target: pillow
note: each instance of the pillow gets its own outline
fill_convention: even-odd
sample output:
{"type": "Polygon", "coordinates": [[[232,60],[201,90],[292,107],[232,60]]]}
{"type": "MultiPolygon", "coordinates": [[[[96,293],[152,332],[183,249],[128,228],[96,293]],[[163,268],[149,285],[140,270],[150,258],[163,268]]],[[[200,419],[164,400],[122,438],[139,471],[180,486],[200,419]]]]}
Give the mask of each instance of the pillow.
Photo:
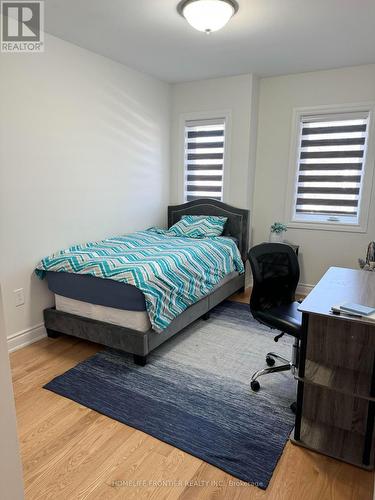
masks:
{"type": "Polygon", "coordinates": [[[181,237],[199,238],[220,236],[223,232],[227,217],[207,216],[198,216],[184,215],[180,221],[175,224],[168,230],[168,234],[181,237]]]}

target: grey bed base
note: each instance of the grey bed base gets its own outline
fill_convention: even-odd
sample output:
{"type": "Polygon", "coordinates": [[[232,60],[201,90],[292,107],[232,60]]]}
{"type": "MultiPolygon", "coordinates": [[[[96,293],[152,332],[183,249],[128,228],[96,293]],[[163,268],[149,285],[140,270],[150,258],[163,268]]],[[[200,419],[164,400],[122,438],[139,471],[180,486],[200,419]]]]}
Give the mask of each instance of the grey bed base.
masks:
{"type": "Polygon", "coordinates": [[[150,352],[200,317],[206,319],[210,310],[231,295],[244,287],[245,275],[238,275],[210,294],[191,306],[174,320],[163,332],[157,333],[152,330],[141,332],[127,328],[67,313],[52,308],[44,310],[44,320],[48,336],[54,338],[62,333],[98,343],[106,346],[125,351],[134,355],[134,361],[138,364],[144,365],[150,352]]]}
{"type": "MultiPolygon", "coordinates": [[[[55,338],[61,334],[65,334],[94,342],[133,354],[135,363],[144,366],[147,361],[147,355],[153,350],[199,318],[207,319],[210,310],[231,295],[244,288],[245,284],[245,274],[236,276],[194,304],[172,321],[168,328],[159,334],[152,330],[141,332],[131,329],[59,311],[54,308],[44,310],[44,320],[48,337],[55,338]]],[[[181,216],[190,214],[228,216],[228,222],[226,226],[225,234],[235,237],[239,242],[239,248],[244,261],[246,257],[248,236],[248,211],[230,206],[218,201],[209,199],[200,199],[180,205],[168,207],[168,223],[169,227],[179,220],[181,216]]]]}

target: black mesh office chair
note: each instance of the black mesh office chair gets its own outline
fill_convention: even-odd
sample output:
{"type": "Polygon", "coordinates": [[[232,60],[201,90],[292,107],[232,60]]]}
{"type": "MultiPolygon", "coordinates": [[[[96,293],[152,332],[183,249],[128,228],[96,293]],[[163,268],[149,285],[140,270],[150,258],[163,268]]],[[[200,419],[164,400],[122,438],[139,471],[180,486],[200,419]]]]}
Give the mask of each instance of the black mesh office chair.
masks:
{"type": "Polygon", "coordinates": [[[256,320],[272,329],[276,329],[282,332],[273,339],[277,342],[285,333],[294,336],[293,355],[291,361],[270,351],[265,358],[268,368],[262,369],[254,373],[251,379],[251,389],[257,391],[261,388],[257,379],[261,376],[271,373],[289,370],[298,365],[298,352],[299,340],[302,327],[302,315],[298,310],[299,303],[295,301],[295,294],[300,274],[298,260],[294,250],[288,245],[280,243],[263,243],[250,249],[248,256],[253,276],[253,287],[250,302],[250,309],[253,316],[256,320]],[[276,360],[285,363],[274,367],[276,360]]]}

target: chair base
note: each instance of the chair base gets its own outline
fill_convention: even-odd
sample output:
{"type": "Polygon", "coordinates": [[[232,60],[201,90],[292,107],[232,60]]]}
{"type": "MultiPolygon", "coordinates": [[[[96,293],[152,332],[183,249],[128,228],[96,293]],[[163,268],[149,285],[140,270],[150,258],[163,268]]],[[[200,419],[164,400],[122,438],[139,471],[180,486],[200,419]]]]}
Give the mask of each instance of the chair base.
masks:
{"type": "Polygon", "coordinates": [[[257,392],[260,388],[260,385],[257,379],[262,376],[267,374],[280,372],[287,371],[291,370],[293,366],[291,362],[281,356],[274,353],[268,353],[266,357],[266,361],[269,366],[270,367],[259,370],[252,375],[250,385],[253,391],[257,392]],[[286,363],[282,365],[274,366],[273,365],[275,362],[275,358],[286,363]],[[273,363],[270,361],[273,360],[273,363]]]}
{"type": "Polygon", "coordinates": [[[266,362],[269,367],[259,370],[252,375],[250,384],[252,391],[257,391],[260,389],[260,385],[257,379],[261,376],[271,373],[281,372],[290,370],[295,371],[298,366],[299,362],[299,339],[295,337],[292,350],[292,359],[291,361],[280,355],[276,353],[272,352],[267,353],[266,358],[266,362]],[[275,366],[276,359],[284,364],[275,366]]]}
{"type": "Polygon", "coordinates": [[[268,354],[267,352],[266,360],[267,362],[267,358],[274,359],[278,360],[286,364],[290,364],[291,362],[290,360],[273,352],[269,352],[268,354]]]}

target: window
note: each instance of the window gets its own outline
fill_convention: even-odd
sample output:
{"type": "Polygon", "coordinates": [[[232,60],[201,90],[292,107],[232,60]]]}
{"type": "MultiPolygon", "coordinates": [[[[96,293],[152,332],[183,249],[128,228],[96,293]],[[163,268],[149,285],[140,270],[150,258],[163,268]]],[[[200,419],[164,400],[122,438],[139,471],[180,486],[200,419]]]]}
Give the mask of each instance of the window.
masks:
{"type": "Polygon", "coordinates": [[[294,178],[292,217],[292,222],[298,222],[341,225],[359,225],[363,205],[364,179],[365,175],[370,111],[351,111],[343,113],[318,114],[312,115],[298,114],[297,174],[294,178]]]}
{"type": "Polygon", "coordinates": [[[203,197],[223,200],[224,161],[225,141],[225,118],[218,119],[190,120],[185,122],[184,159],[184,169],[185,173],[184,182],[184,197],[185,201],[191,201],[203,197]]]}

